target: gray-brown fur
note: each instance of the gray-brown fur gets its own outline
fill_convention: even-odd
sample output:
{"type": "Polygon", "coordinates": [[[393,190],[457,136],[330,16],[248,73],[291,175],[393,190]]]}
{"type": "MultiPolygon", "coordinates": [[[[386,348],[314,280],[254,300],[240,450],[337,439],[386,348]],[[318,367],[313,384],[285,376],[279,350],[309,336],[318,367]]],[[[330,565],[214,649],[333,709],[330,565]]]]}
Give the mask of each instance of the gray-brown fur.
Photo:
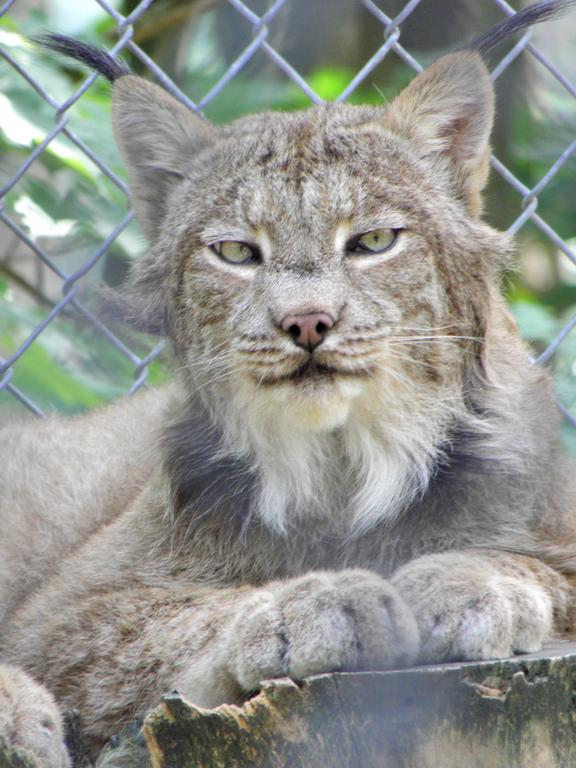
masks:
{"type": "MultiPolygon", "coordinates": [[[[202,706],[240,700],[265,677],[406,664],[418,659],[488,658],[537,648],[550,633],[571,627],[576,554],[574,472],[559,448],[557,415],[548,373],[532,366],[497,287],[510,243],[478,218],[493,110],[491,84],[479,55],[466,50],[439,60],[386,108],[324,105],[296,114],[257,114],[217,130],[187,111],[159,88],[130,75],[119,77],[113,88],[114,128],[127,164],[136,210],[152,246],[136,267],[124,294],[133,320],[168,333],[179,369],[174,385],[75,419],[7,427],[1,442],[0,659],[25,669],[52,692],[61,706],[80,708],[85,737],[93,753],[132,717],[143,717],[163,692],[176,687],[202,706]],[[328,313],[336,323],[312,354],[282,330],[283,318],[310,312],[328,313]],[[401,230],[390,251],[374,257],[347,251],[356,236],[380,228],[401,230]],[[262,259],[242,266],[225,263],[208,246],[225,240],[252,242],[262,259]]],[[[66,761],[53,758],[47,768],[62,768],[66,761]]]]}

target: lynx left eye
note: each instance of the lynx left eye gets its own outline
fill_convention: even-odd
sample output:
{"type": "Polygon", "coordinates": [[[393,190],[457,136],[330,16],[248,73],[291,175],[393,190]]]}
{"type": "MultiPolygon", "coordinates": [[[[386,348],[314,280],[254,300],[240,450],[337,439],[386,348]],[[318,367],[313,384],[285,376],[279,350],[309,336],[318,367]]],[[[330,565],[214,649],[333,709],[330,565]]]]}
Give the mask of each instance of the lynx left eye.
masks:
{"type": "Polygon", "coordinates": [[[241,241],[221,241],[210,245],[211,249],[223,260],[229,263],[239,265],[260,263],[261,259],[259,250],[255,247],[241,241]]]}
{"type": "Polygon", "coordinates": [[[383,228],[370,231],[355,237],[349,241],[347,249],[349,253],[356,254],[377,254],[382,253],[392,247],[396,240],[400,231],[399,229],[391,229],[383,228]]]}

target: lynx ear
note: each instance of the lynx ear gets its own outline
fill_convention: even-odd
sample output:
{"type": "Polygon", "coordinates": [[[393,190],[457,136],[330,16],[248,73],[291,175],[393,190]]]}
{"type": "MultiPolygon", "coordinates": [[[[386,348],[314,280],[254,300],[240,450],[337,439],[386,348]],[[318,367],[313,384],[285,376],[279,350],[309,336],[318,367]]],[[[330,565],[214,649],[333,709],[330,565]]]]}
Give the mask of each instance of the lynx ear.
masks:
{"type": "Polygon", "coordinates": [[[480,212],[481,203],[480,194],[487,180],[489,168],[489,138],[494,116],[494,93],[488,71],[479,54],[473,51],[467,50],[443,56],[417,77],[386,109],[386,123],[395,131],[415,141],[425,153],[443,155],[450,161],[457,193],[466,204],[470,213],[475,216],[480,212]]]}
{"type": "Polygon", "coordinates": [[[206,121],[192,112],[163,89],[137,76],[127,75],[115,80],[113,88],[113,123],[115,137],[127,167],[134,208],[138,219],[147,237],[153,242],[165,212],[170,190],[185,174],[187,165],[193,156],[216,141],[216,130],[206,121]]]}

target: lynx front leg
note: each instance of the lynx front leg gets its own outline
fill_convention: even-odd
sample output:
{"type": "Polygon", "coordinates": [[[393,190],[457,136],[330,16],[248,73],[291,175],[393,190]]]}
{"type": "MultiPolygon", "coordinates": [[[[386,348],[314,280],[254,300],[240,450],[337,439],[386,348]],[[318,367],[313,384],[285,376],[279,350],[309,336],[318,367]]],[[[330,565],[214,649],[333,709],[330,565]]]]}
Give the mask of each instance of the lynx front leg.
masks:
{"type": "Polygon", "coordinates": [[[554,629],[555,622],[566,618],[570,597],[568,584],[563,576],[535,558],[494,551],[467,550],[423,556],[408,563],[396,572],[391,581],[415,614],[421,637],[420,657],[421,661],[483,659],[511,656],[515,652],[533,652],[539,650],[554,629]]]}
{"type": "Polygon", "coordinates": [[[71,764],[64,742],[61,715],[51,694],[20,669],[11,666],[0,664],[0,736],[7,746],[21,749],[30,755],[43,768],[69,768],[71,764]]]}

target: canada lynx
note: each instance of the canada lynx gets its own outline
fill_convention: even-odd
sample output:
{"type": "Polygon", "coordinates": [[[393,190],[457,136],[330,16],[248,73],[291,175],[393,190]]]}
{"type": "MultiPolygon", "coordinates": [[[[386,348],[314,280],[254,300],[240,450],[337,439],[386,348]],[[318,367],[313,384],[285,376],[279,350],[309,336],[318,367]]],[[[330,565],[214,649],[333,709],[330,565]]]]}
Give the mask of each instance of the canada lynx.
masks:
{"type": "Polygon", "coordinates": [[[58,712],[46,690],[43,711],[19,728],[15,701],[40,682],[62,706],[79,708],[85,738],[93,753],[131,718],[144,715],[164,691],[175,688],[205,707],[240,700],[265,678],[411,664],[415,660],[478,659],[536,650],[551,633],[571,626],[576,555],[576,492],[573,470],[558,446],[558,420],[548,374],[531,365],[498,289],[498,275],[511,245],[508,238],[480,221],[480,194],[487,178],[494,91],[480,53],[511,32],[550,14],[558,2],[527,9],[462,51],[440,58],[386,107],[317,106],[297,114],[257,114],[215,129],[158,87],[128,73],[119,62],[82,44],[52,35],[48,46],[90,63],[113,81],[113,127],[128,169],[135,210],[151,244],[122,294],[128,320],[171,339],[180,372],[177,383],[81,417],[6,428],[2,435],[0,575],[0,721],[6,739],[31,750],[49,768],[66,767],[58,712]]]}

